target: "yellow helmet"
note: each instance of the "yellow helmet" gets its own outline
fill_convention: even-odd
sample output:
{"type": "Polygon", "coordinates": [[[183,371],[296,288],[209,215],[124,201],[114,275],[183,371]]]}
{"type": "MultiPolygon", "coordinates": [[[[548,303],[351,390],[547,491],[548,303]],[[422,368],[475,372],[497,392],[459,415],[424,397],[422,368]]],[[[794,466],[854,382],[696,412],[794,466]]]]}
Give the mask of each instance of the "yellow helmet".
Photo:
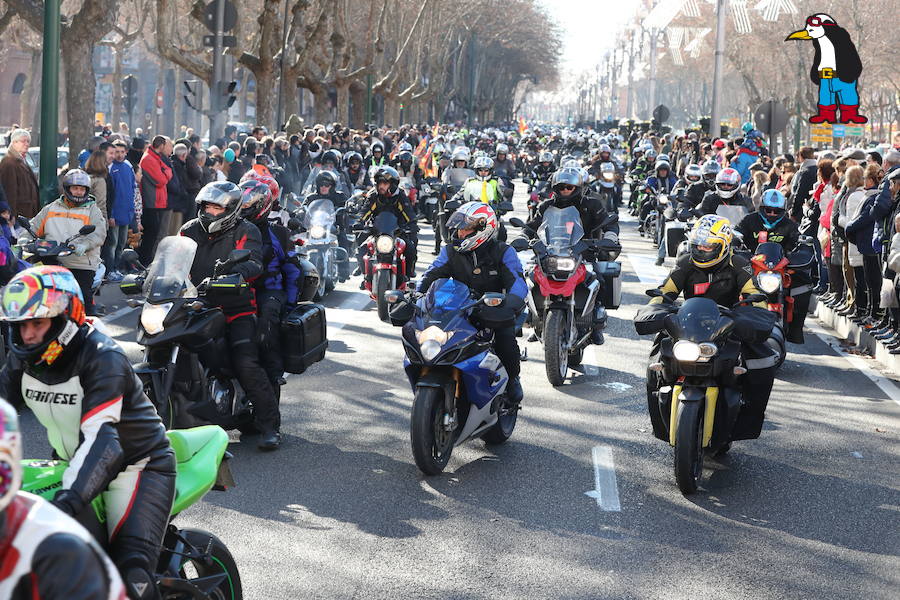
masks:
{"type": "Polygon", "coordinates": [[[696,222],[690,234],[690,250],[692,263],[699,268],[710,268],[720,263],[730,256],[733,235],[731,223],[727,218],[713,214],[709,214],[704,216],[696,222]]]}

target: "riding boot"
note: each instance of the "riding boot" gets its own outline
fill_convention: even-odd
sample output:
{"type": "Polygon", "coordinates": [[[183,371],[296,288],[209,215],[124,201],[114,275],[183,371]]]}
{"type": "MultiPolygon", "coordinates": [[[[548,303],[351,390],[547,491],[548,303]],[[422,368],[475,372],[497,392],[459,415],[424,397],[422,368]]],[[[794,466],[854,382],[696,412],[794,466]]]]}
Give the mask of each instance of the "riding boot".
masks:
{"type": "Polygon", "coordinates": [[[595,306],[593,318],[593,324],[592,343],[595,345],[602,345],[605,340],[603,330],[606,326],[608,317],[605,307],[599,303],[595,306]]]}

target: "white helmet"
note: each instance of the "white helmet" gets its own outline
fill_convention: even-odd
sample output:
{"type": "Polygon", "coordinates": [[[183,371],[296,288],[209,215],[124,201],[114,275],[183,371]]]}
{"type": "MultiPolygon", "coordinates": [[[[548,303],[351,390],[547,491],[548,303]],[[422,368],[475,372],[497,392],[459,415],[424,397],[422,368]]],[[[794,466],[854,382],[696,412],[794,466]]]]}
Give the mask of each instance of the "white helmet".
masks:
{"type": "Polygon", "coordinates": [[[740,175],[734,168],[725,168],[718,173],[715,182],[717,193],[720,197],[727,199],[732,197],[737,193],[741,183],[740,175]]]}
{"type": "Polygon", "coordinates": [[[458,252],[470,252],[476,249],[494,237],[498,230],[498,221],[494,209],[488,204],[480,202],[467,202],[458,208],[447,220],[446,226],[452,237],[451,244],[458,252]],[[474,230],[471,234],[463,238],[458,237],[458,229],[474,230]]]}
{"type": "Polygon", "coordinates": [[[6,400],[0,399],[0,512],[4,511],[19,491],[22,481],[22,466],[21,435],[19,430],[18,419],[15,409],[6,400]]]}

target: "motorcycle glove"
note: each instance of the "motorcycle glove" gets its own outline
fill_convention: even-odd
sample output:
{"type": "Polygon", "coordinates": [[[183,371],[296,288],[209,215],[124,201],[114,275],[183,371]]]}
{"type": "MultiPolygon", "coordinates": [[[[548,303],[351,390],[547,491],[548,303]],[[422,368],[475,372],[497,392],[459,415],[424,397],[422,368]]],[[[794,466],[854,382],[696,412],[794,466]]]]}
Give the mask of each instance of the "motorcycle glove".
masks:
{"type": "Polygon", "coordinates": [[[87,246],[84,244],[74,244],[72,247],[73,253],[77,256],[84,256],[87,251],[87,246]]]}
{"type": "Polygon", "coordinates": [[[54,497],[51,503],[58,509],[70,516],[74,518],[84,510],[85,506],[83,500],[78,494],[71,490],[60,490],[54,497]]]}

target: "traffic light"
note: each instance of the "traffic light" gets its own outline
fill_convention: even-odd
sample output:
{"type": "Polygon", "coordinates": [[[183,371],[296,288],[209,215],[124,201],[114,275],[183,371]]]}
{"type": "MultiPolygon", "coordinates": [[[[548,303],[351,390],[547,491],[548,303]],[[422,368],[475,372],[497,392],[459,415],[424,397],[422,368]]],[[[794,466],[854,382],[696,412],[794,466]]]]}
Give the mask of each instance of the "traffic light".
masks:
{"type": "Polygon", "coordinates": [[[236,96],[234,93],[237,87],[237,81],[223,81],[217,83],[218,89],[218,93],[217,97],[219,101],[219,106],[221,110],[228,110],[236,102],[236,96]]]}
{"type": "Polygon", "coordinates": [[[183,96],[189,107],[198,111],[203,110],[200,106],[199,97],[200,88],[201,84],[199,80],[185,80],[183,83],[187,93],[183,96]]]}
{"type": "Polygon", "coordinates": [[[122,102],[126,112],[127,112],[130,116],[137,105],[137,99],[138,83],[136,78],[132,75],[127,75],[122,81],[122,92],[123,90],[122,102]]]}

